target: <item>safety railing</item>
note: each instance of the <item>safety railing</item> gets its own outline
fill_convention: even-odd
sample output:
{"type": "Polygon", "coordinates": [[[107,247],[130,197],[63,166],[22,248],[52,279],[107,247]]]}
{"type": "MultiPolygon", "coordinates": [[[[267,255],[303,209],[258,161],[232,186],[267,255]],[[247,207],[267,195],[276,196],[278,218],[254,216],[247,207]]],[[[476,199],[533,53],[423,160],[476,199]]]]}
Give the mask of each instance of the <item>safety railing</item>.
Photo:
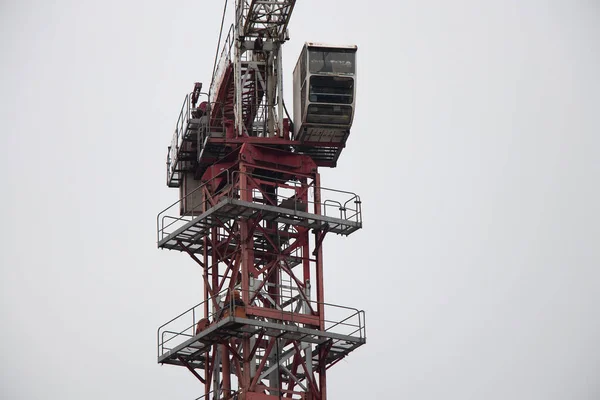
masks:
{"type": "Polygon", "coordinates": [[[232,59],[232,51],[235,40],[234,33],[234,25],[232,24],[229,30],[223,45],[220,56],[213,74],[210,88],[209,93],[209,101],[214,101],[214,97],[217,92],[222,81],[222,77],[223,73],[231,61],[232,59]]]}
{"type": "Polygon", "coordinates": [[[228,170],[222,170],[210,180],[203,183],[193,190],[160,212],[157,216],[157,243],[166,237],[189,222],[196,217],[214,205],[217,200],[227,193],[231,188],[230,174],[228,170]],[[208,185],[210,185],[218,181],[222,183],[222,188],[209,197],[204,194],[203,189],[208,185]]]}
{"type": "MultiPolygon", "coordinates": [[[[315,326],[306,322],[306,317],[316,315],[316,310],[322,309],[326,318],[322,318],[324,326],[323,332],[339,335],[357,340],[366,340],[365,314],[363,310],[329,303],[315,301],[308,299],[306,295],[299,294],[292,296],[284,295],[280,293],[274,294],[264,289],[248,292],[249,306],[262,307],[268,310],[269,317],[268,322],[318,330],[315,326]]],[[[174,348],[192,338],[227,316],[234,316],[244,318],[266,320],[267,318],[246,315],[246,305],[241,300],[244,296],[241,290],[232,291],[225,289],[218,294],[190,308],[159,327],[157,331],[157,354],[159,358],[172,352],[174,348]]],[[[285,325],[280,328],[285,331],[285,325]]]]}
{"type": "Polygon", "coordinates": [[[360,227],[362,223],[362,204],[359,196],[351,192],[323,187],[316,187],[314,182],[303,184],[299,182],[285,180],[253,174],[243,173],[236,171],[223,170],[209,181],[203,184],[166,208],[157,215],[157,243],[167,237],[225,197],[240,199],[250,199],[254,203],[285,208],[295,212],[302,212],[334,218],[347,222],[351,222],[360,227]],[[210,197],[204,196],[201,191],[207,184],[211,185],[218,180],[220,189],[210,197]],[[252,188],[241,190],[238,185],[234,187],[239,180],[241,174],[248,178],[252,184],[252,188]],[[318,193],[319,198],[315,199],[318,193]]]}
{"type": "MultiPolygon", "coordinates": [[[[182,161],[180,159],[183,143],[188,133],[188,128],[191,121],[194,117],[193,111],[193,106],[190,99],[191,95],[186,93],[177,121],[170,145],[167,152],[167,185],[171,186],[174,180],[180,182],[182,178],[181,171],[194,164],[190,161],[186,161],[190,166],[181,165],[182,161]]],[[[205,143],[206,137],[217,132],[223,138],[225,134],[223,123],[224,119],[223,115],[224,111],[222,104],[207,101],[207,105],[203,115],[207,116],[211,116],[214,109],[220,110],[218,115],[213,116],[212,121],[215,123],[211,126],[207,123],[212,119],[207,117],[204,122],[201,121],[197,127],[198,135],[197,141],[199,152],[205,143]]],[[[191,122],[198,123],[198,119],[191,122]]],[[[205,92],[201,94],[207,95],[205,92]]]]}
{"type": "Polygon", "coordinates": [[[253,202],[282,207],[292,210],[321,215],[362,224],[362,203],[359,196],[352,192],[324,187],[316,187],[315,182],[305,184],[295,181],[290,181],[254,174],[235,171],[232,175],[232,180],[236,182],[240,173],[252,180],[255,185],[250,189],[246,190],[253,202]],[[276,189],[275,193],[269,193],[267,188],[276,189]],[[255,187],[264,187],[264,191],[255,187]],[[318,193],[319,199],[315,199],[318,193]]]}
{"type": "MultiPolygon", "coordinates": [[[[185,341],[194,336],[198,327],[198,322],[204,319],[211,321],[215,321],[224,311],[224,307],[215,309],[215,305],[208,304],[214,301],[218,302],[220,298],[227,294],[226,289],[218,295],[210,298],[190,308],[159,327],[157,332],[158,346],[158,355],[159,357],[169,352],[175,347],[185,341]],[[206,314],[205,309],[205,304],[213,311],[206,314]]],[[[233,311],[234,304],[230,304],[229,311],[233,311]]]]}
{"type": "Polygon", "coordinates": [[[168,148],[167,161],[167,184],[170,185],[175,174],[179,174],[178,170],[181,169],[179,165],[179,152],[182,145],[184,137],[190,117],[190,94],[186,94],[178,117],[174,133],[172,139],[171,144],[168,148]]]}
{"type": "Polygon", "coordinates": [[[200,125],[198,140],[198,148],[200,152],[207,142],[208,138],[217,136],[221,138],[225,138],[225,128],[224,124],[225,118],[225,111],[222,103],[214,102],[207,102],[207,107],[206,114],[208,118],[206,123],[200,125]]]}

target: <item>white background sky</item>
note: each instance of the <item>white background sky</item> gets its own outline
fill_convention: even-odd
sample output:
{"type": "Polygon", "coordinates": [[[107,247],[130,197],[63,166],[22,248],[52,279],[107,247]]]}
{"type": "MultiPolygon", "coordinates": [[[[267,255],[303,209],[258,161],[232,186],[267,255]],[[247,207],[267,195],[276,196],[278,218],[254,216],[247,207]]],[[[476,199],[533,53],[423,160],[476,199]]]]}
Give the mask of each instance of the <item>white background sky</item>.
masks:
{"type": "MultiPolygon", "coordinates": [[[[323,185],[358,192],[363,199],[364,229],[347,238],[329,236],[325,243],[326,300],[366,309],[368,343],[329,371],[329,399],[596,399],[600,396],[599,235],[600,4],[596,1],[348,1],[298,0],[290,26],[291,41],[284,47],[287,100],[291,110],[291,72],[304,41],[359,45],[358,108],[352,133],[336,170],[322,170],[323,185]]],[[[201,300],[201,274],[196,264],[183,254],[155,249],[155,215],[177,198],[177,191],[165,186],[165,154],[184,95],[196,80],[209,84],[223,1],[5,1],[0,1],[0,169],[2,175],[0,281],[0,397],[7,399],[194,399],[203,388],[185,368],[156,365],[156,329],[162,323],[201,300]]]]}

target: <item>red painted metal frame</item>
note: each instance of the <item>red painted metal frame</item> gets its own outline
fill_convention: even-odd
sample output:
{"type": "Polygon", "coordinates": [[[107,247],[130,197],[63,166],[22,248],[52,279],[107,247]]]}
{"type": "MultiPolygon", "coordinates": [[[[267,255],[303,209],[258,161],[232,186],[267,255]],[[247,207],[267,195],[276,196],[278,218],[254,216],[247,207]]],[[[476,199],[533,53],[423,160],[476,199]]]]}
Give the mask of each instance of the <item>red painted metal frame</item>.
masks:
{"type": "MultiPolygon", "coordinates": [[[[246,304],[258,299],[250,297],[250,277],[262,279],[262,289],[267,283],[279,286],[282,275],[288,276],[290,281],[299,288],[303,296],[309,281],[316,289],[316,301],[319,305],[308,314],[285,312],[272,308],[266,300],[262,302],[262,306],[249,305],[244,309],[248,316],[264,319],[303,323],[318,329],[324,330],[324,295],[322,253],[322,241],[327,231],[315,231],[311,240],[310,230],[302,226],[290,225],[285,235],[290,242],[288,248],[281,248],[270,235],[282,233],[277,226],[262,220],[260,212],[251,218],[243,219],[231,224],[226,221],[216,220],[220,225],[211,229],[210,234],[203,238],[204,251],[200,259],[182,244],[182,249],[203,268],[204,293],[205,299],[214,299],[205,303],[204,312],[210,314],[209,303],[217,310],[216,294],[225,289],[232,290],[236,284],[241,284],[242,301],[246,304]],[[301,253],[301,263],[293,268],[284,259],[296,251],[301,253]],[[264,238],[269,249],[255,248],[254,239],[257,234],[264,238]]],[[[261,140],[259,145],[244,142],[237,151],[237,160],[225,163],[232,179],[231,186],[227,192],[216,193],[219,183],[203,187],[203,195],[210,200],[204,211],[218,202],[220,197],[238,193],[240,200],[254,202],[253,192],[260,193],[267,205],[276,205],[269,196],[277,187],[287,186],[268,177],[269,173],[283,179],[293,179],[301,184],[296,187],[287,185],[288,189],[295,188],[297,199],[307,202],[309,189],[313,191],[316,213],[320,213],[320,182],[317,167],[310,157],[267,146],[261,140]]],[[[214,345],[205,357],[204,377],[200,377],[191,367],[187,366],[204,383],[207,396],[213,389],[213,371],[215,367],[217,350],[221,353],[219,383],[225,394],[230,392],[233,377],[237,380],[241,393],[252,393],[260,398],[269,390],[259,377],[277,342],[275,338],[264,339],[264,330],[254,334],[255,342],[251,347],[250,335],[214,345]],[[250,362],[258,352],[262,357],[254,376],[250,375],[250,362]]],[[[326,400],[326,351],[317,347],[320,358],[319,369],[311,374],[305,373],[301,378],[310,392],[305,393],[307,398],[326,400]]],[[[296,375],[299,369],[309,371],[300,341],[288,341],[279,345],[293,351],[292,374],[296,375]]],[[[289,398],[304,391],[296,391],[297,381],[287,378],[287,388],[282,387],[286,376],[277,368],[279,388],[270,388],[289,398]]],[[[208,181],[216,175],[209,168],[202,179],[208,181]]],[[[281,301],[271,286],[269,292],[276,301],[281,301]]],[[[218,164],[214,170],[220,170],[218,164]]]]}

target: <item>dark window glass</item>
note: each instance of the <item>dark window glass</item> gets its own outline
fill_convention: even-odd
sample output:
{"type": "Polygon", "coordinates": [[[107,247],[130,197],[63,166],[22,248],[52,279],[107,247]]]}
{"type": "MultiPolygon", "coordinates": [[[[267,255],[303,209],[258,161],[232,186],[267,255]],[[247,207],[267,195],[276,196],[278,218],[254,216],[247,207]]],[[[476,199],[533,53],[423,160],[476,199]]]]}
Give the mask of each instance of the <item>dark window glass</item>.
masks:
{"type": "Polygon", "coordinates": [[[309,73],[334,73],[355,74],[355,57],[356,51],[353,49],[311,49],[309,52],[309,73]]]}
{"type": "Polygon", "coordinates": [[[329,125],[347,125],[350,123],[352,114],[352,107],[348,106],[330,105],[321,105],[309,104],[306,122],[309,123],[313,123],[329,125]]]}
{"type": "Polygon", "coordinates": [[[310,102],[345,104],[352,104],[353,100],[354,83],[354,79],[350,77],[336,76],[322,76],[314,75],[310,77],[310,85],[309,98],[310,102]]]}

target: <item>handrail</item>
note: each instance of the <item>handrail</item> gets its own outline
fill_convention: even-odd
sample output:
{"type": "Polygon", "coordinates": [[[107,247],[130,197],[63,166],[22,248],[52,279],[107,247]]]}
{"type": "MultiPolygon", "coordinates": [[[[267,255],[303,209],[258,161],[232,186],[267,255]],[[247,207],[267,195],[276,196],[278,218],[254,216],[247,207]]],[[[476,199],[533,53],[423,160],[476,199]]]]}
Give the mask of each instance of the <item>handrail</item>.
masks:
{"type": "Polygon", "coordinates": [[[206,139],[213,130],[214,129],[221,130],[223,134],[223,137],[225,137],[224,115],[224,108],[222,103],[214,101],[210,102],[210,94],[207,95],[208,100],[207,103],[206,115],[209,121],[205,124],[201,124],[198,137],[198,151],[200,152],[203,148],[206,139]],[[213,116],[213,109],[216,108],[219,110],[221,115],[217,116],[213,116]],[[221,107],[215,107],[217,104],[221,104],[221,107]],[[218,124],[212,124],[213,119],[218,124]]]}
{"type": "Polygon", "coordinates": [[[326,215],[327,205],[330,204],[337,205],[339,210],[342,211],[343,207],[341,203],[337,201],[328,199],[327,199],[323,202],[324,208],[323,206],[323,211],[324,215],[326,215]]]}
{"type": "MultiPolygon", "coordinates": [[[[167,169],[167,185],[171,186],[176,176],[180,182],[182,178],[180,154],[183,143],[188,132],[188,126],[192,119],[192,115],[191,92],[185,95],[177,120],[170,146],[168,146],[166,163],[167,169]]],[[[210,101],[210,93],[202,92],[199,94],[207,97],[207,107],[204,115],[208,116],[208,122],[213,118],[217,124],[212,125],[200,122],[198,129],[198,150],[202,150],[205,139],[211,132],[219,131],[223,131],[223,137],[225,136],[224,117],[224,107],[216,107],[220,102],[210,101]],[[220,115],[213,116],[212,113],[215,108],[220,110],[220,115]]]]}
{"type": "MultiPolygon", "coordinates": [[[[362,223],[362,214],[360,208],[361,203],[360,198],[356,193],[321,186],[317,187],[313,183],[307,185],[315,190],[319,189],[321,194],[321,198],[327,197],[327,194],[336,194],[349,197],[343,199],[344,203],[343,202],[328,198],[320,201],[322,215],[327,216],[327,210],[335,206],[339,212],[338,218],[348,221],[352,221],[362,223]],[[347,205],[353,202],[358,206],[355,208],[351,208],[347,205]],[[348,218],[347,211],[353,212],[348,218]]],[[[236,183],[236,176],[242,174],[247,176],[281,184],[281,186],[286,187],[294,186],[298,188],[300,184],[284,180],[251,173],[236,171],[232,171],[232,181],[236,183]]],[[[286,197],[278,194],[274,197],[280,201],[290,200],[293,196],[286,197]]],[[[304,203],[294,200],[294,211],[300,211],[297,206],[304,203]]],[[[317,205],[315,201],[307,200],[306,205],[317,205]]],[[[255,189],[246,189],[249,190],[257,190],[255,189]]],[[[312,210],[316,213],[316,210],[312,210]]]]}
{"type": "Polygon", "coordinates": [[[277,193],[272,196],[266,196],[261,190],[254,188],[245,189],[246,193],[250,192],[250,197],[254,201],[262,202],[266,205],[270,204],[291,209],[296,212],[301,211],[317,215],[317,204],[320,205],[320,214],[346,221],[362,224],[361,200],[359,196],[352,192],[329,188],[315,185],[314,181],[309,183],[306,187],[308,198],[302,201],[296,198],[296,192],[301,190],[302,186],[297,182],[269,177],[263,175],[237,171],[222,170],[210,180],[203,183],[195,189],[167,207],[157,215],[157,243],[171,233],[166,230],[178,225],[182,226],[190,221],[196,216],[212,207],[211,199],[203,199],[194,204],[191,208],[186,208],[185,213],[180,213],[181,205],[188,205],[189,200],[198,194],[200,190],[217,179],[225,179],[225,183],[219,192],[213,195],[219,198],[241,198],[242,189],[236,188],[235,193],[231,190],[233,184],[238,181],[241,174],[262,182],[268,182],[283,190],[283,194],[277,193]],[[320,202],[314,202],[314,194],[315,190],[320,190],[320,202]],[[285,194],[286,189],[289,193],[285,194]]]}
{"type": "Polygon", "coordinates": [[[172,177],[176,170],[179,163],[179,151],[183,141],[183,137],[190,115],[190,94],[186,94],[177,121],[171,144],[168,149],[167,160],[168,169],[167,174],[167,184],[170,184],[172,177]]]}
{"type": "MultiPolygon", "coordinates": [[[[227,190],[231,184],[229,170],[221,171],[211,179],[203,183],[186,195],[173,203],[157,214],[157,242],[161,241],[161,232],[164,238],[164,230],[173,225],[178,221],[185,221],[187,224],[188,220],[185,213],[177,217],[170,215],[163,215],[169,210],[185,201],[201,191],[205,186],[211,183],[215,180],[224,176],[226,179],[226,184],[222,190],[227,190]],[[174,221],[166,225],[164,224],[165,219],[170,219],[174,221]]],[[[209,202],[210,199],[206,199],[200,202],[187,213],[193,216],[193,215],[209,202]]]]}
{"type": "MultiPolygon", "coordinates": [[[[201,318],[197,318],[195,310],[206,303],[222,297],[227,293],[228,289],[224,289],[216,295],[205,300],[186,310],[162,325],[157,329],[158,349],[158,356],[165,353],[165,349],[164,345],[179,336],[193,337],[193,334],[186,334],[185,332],[191,329],[192,333],[193,333],[197,323],[201,318]],[[160,331],[162,329],[185,316],[191,312],[192,324],[190,325],[186,325],[183,329],[178,331],[166,330],[160,331]],[[174,335],[165,341],[164,337],[165,333],[170,333],[174,335]]],[[[218,313],[222,311],[222,308],[211,313],[205,318],[214,317],[218,313]]]]}
{"type": "Polygon", "coordinates": [[[221,51],[221,55],[218,62],[216,69],[214,67],[214,72],[212,78],[211,85],[209,91],[209,102],[213,100],[214,95],[221,83],[220,79],[218,79],[224,70],[224,66],[231,60],[231,50],[233,46],[234,42],[234,24],[232,24],[229,29],[228,34],[224,42],[223,47],[221,51]]]}
{"type": "MultiPolygon", "coordinates": [[[[209,325],[217,322],[227,309],[232,316],[236,307],[246,307],[233,304],[234,294],[228,287],[215,295],[199,303],[176,316],[160,326],[157,330],[158,357],[169,352],[177,345],[193,337],[197,334],[195,330],[200,320],[207,318],[209,325]],[[212,304],[212,312],[204,316],[204,307],[207,302],[212,304]],[[164,346],[173,341],[174,345],[164,346]]],[[[280,320],[282,324],[305,324],[302,319],[294,316],[315,316],[314,312],[306,308],[304,312],[300,313],[294,311],[297,304],[303,305],[307,303],[312,304],[312,309],[316,310],[322,306],[325,313],[335,311],[343,316],[336,319],[328,319],[323,315],[319,318],[323,326],[324,332],[328,332],[350,336],[360,339],[366,339],[366,331],[364,323],[364,310],[359,310],[353,307],[344,306],[325,302],[319,302],[295,296],[287,296],[282,293],[277,293],[274,307],[268,309],[281,313],[281,317],[269,318],[269,321],[280,320]]],[[[267,298],[271,298],[272,294],[263,288],[258,291],[248,291],[248,298],[252,299],[248,305],[262,308],[262,301],[267,298]],[[251,296],[255,293],[259,295],[251,296]]],[[[235,289],[238,293],[243,293],[243,290],[235,289]]]]}

